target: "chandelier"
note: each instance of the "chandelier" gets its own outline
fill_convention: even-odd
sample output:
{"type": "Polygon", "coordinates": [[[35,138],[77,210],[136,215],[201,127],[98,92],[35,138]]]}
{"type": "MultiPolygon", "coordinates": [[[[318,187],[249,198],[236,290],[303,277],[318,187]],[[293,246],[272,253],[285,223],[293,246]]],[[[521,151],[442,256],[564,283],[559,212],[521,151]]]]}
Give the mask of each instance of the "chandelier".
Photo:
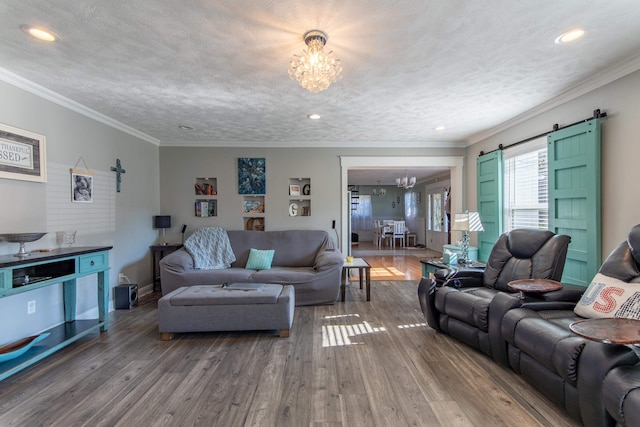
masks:
{"type": "Polygon", "coordinates": [[[378,179],[378,186],[381,188],[374,188],[372,191],[372,195],[376,197],[384,197],[386,193],[386,189],[380,186],[380,182],[378,179]]]}
{"type": "Polygon", "coordinates": [[[303,50],[302,55],[295,55],[291,61],[288,73],[291,79],[296,79],[302,87],[312,92],[317,93],[328,88],[331,83],[342,77],[342,69],[340,60],[332,57],[332,51],[325,53],[324,48],[328,37],[324,32],[317,30],[311,30],[304,34],[304,40],[309,50],[303,50]]]}
{"type": "Polygon", "coordinates": [[[410,178],[406,175],[406,171],[405,173],[405,177],[400,178],[396,178],[396,183],[397,187],[401,187],[405,189],[408,189],[414,187],[418,179],[414,176],[410,178]]]}

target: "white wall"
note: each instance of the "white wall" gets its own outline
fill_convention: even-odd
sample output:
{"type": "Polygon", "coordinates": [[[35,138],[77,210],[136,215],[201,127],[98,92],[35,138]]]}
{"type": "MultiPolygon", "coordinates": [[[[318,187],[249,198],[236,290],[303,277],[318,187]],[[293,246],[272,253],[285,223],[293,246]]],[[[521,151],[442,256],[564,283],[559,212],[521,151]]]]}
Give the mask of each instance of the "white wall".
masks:
{"type": "Polygon", "coordinates": [[[640,149],[640,70],[633,73],[512,127],[469,147],[467,153],[468,159],[466,163],[467,204],[470,209],[477,207],[476,189],[476,159],[481,150],[488,151],[496,149],[500,143],[506,145],[551,130],[555,123],[564,126],[581,120],[591,116],[594,109],[599,109],[609,117],[602,123],[602,255],[604,259],[621,241],[625,240],[629,229],[640,222],[640,200],[637,196],[637,177],[640,149]]]}
{"type": "MultiPolygon", "coordinates": [[[[52,166],[48,183],[38,183],[0,178],[0,192],[3,202],[0,211],[0,233],[44,231],[50,232],[43,239],[27,245],[31,249],[56,247],[55,232],[74,224],[69,218],[82,218],[74,223],[78,230],[77,245],[91,246],[108,245],[114,247],[110,254],[110,287],[116,286],[119,272],[126,274],[133,282],[143,286],[151,283],[151,264],[148,246],[155,241],[157,234],[152,228],[152,216],[158,213],[159,199],[158,147],[150,143],[110,127],[4,82],[0,82],[0,122],[46,136],[47,163],[52,166]],[[94,206],[71,203],[70,176],[64,173],[76,163],[81,155],[96,174],[96,178],[116,180],[110,169],[119,157],[126,172],[122,179],[122,192],[115,193],[115,184],[100,187],[114,194],[100,194],[100,198],[114,200],[100,212],[109,211],[103,216],[98,216],[94,206]],[[87,218],[95,220],[97,225],[92,227],[87,218]]],[[[0,299],[0,323],[12,326],[0,328],[0,344],[47,329],[63,321],[61,285],[55,286],[0,299]],[[32,315],[26,315],[28,300],[36,300],[37,312],[32,315]]],[[[94,276],[79,280],[78,310],[79,317],[97,317],[97,306],[94,276]]],[[[17,244],[0,242],[0,255],[17,252],[17,244]]]]}

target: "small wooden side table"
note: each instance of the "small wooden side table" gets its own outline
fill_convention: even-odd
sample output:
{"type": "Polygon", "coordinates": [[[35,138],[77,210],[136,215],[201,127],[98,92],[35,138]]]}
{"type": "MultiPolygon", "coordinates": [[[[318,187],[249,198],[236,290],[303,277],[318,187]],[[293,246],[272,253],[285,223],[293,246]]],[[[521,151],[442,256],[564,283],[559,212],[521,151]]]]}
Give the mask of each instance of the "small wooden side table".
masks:
{"type": "Polygon", "coordinates": [[[514,291],[519,291],[521,299],[524,299],[527,293],[542,293],[560,290],[564,287],[561,283],[553,280],[545,279],[524,279],[508,282],[507,287],[514,291]]]}
{"type": "Polygon", "coordinates": [[[162,258],[170,253],[175,251],[183,246],[182,244],[174,243],[167,244],[159,245],[154,245],[150,246],[151,251],[152,255],[152,269],[153,291],[157,290],[158,285],[160,285],[159,262],[162,258]]]}
{"type": "Polygon", "coordinates": [[[568,326],[572,332],[584,338],[594,341],[609,344],[616,344],[625,345],[632,349],[640,360],[640,349],[637,344],[640,344],[640,320],[621,318],[596,318],[594,319],[587,319],[574,322],[568,326]]]}
{"type": "Polygon", "coordinates": [[[360,258],[354,258],[352,262],[349,263],[345,261],[342,268],[341,299],[344,303],[345,299],[346,287],[348,283],[348,271],[353,268],[357,268],[359,271],[359,277],[360,289],[364,288],[363,287],[363,280],[366,276],[366,300],[370,301],[371,280],[370,273],[371,267],[364,259],[360,258]]]}

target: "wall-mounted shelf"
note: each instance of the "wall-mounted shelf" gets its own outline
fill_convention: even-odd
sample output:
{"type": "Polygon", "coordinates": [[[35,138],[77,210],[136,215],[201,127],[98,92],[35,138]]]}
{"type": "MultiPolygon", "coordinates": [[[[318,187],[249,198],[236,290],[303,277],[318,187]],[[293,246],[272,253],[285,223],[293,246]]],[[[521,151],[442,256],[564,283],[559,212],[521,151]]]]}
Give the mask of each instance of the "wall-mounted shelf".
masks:
{"type": "Polygon", "coordinates": [[[218,215],[217,197],[218,193],[217,188],[217,178],[213,177],[199,177],[195,179],[194,188],[194,192],[196,197],[194,205],[194,215],[201,218],[214,217],[218,215]]]}
{"type": "Polygon", "coordinates": [[[289,195],[288,214],[290,217],[311,216],[311,178],[289,178],[289,195]]]}
{"type": "Polygon", "coordinates": [[[246,230],[251,230],[264,231],[265,227],[265,196],[261,195],[244,195],[242,202],[242,206],[243,228],[246,230]]]}

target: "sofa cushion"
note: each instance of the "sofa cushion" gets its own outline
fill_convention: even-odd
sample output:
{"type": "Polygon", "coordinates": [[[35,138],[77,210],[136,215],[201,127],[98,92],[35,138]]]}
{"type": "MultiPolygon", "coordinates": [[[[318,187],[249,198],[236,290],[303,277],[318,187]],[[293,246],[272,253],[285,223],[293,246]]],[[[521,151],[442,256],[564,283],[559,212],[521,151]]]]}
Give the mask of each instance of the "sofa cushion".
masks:
{"type": "Polygon", "coordinates": [[[300,267],[296,268],[286,267],[274,267],[269,270],[261,270],[252,274],[251,281],[255,282],[274,283],[286,284],[305,283],[314,279],[317,275],[317,274],[312,267],[300,267]]]}
{"type": "Polygon", "coordinates": [[[625,318],[631,318],[640,320],[640,283],[627,283],[616,278],[597,273],[589,286],[574,309],[575,313],[581,317],[590,318],[620,317],[625,318]]]}
{"type": "Polygon", "coordinates": [[[192,286],[180,288],[166,296],[170,301],[170,305],[175,306],[193,306],[216,305],[268,304],[276,304],[283,287],[279,285],[263,285],[257,289],[248,290],[228,289],[218,286],[206,286],[192,286]]]}
{"type": "Polygon", "coordinates": [[[271,268],[271,266],[275,251],[273,249],[269,250],[260,250],[251,248],[248,260],[245,268],[255,270],[267,270],[271,268]]]}

